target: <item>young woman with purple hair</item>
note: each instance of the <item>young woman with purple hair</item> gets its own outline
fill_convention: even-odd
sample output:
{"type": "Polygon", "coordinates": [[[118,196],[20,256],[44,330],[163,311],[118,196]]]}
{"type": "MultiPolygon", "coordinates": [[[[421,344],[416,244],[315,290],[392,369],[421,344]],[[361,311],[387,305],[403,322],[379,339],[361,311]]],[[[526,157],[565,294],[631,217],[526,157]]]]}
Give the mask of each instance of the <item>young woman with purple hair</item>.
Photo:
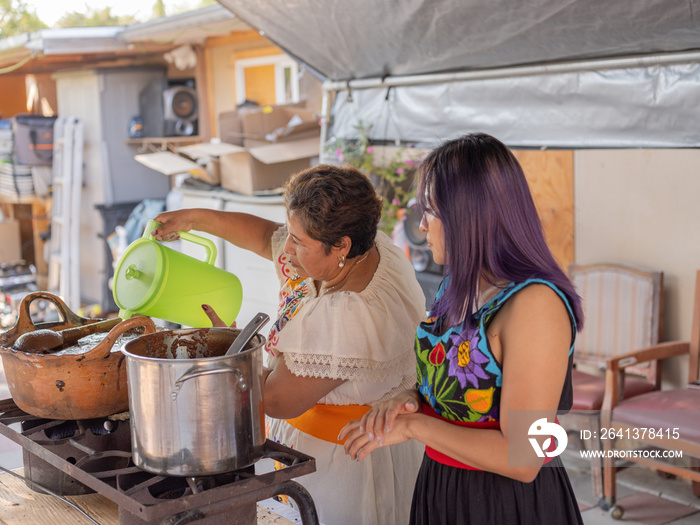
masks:
{"type": "Polygon", "coordinates": [[[521,166],[505,145],[487,134],[475,133],[444,143],[431,152],[420,165],[419,195],[424,211],[421,224],[436,263],[445,265],[445,276],[428,319],[416,330],[415,349],[417,360],[417,388],[399,394],[347,425],[338,438],[346,438],[345,452],[360,461],[377,448],[414,439],[426,444],[426,451],[413,494],[411,525],[583,523],[566,471],[558,456],[566,442],[566,433],[555,424],[556,413],[570,410],[572,398],[571,375],[574,338],[583,321],[581,302],[573,286],[551,255],[521,166]]]}

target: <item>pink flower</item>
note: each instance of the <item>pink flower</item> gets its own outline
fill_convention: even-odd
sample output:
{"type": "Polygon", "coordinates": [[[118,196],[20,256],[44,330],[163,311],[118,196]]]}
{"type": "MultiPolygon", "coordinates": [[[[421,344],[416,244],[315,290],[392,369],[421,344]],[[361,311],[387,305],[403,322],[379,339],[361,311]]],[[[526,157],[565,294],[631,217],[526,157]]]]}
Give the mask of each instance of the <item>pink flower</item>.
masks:
{"type": "Polygon", "coordinates": [[[392,210],[388,210],[388,215],[392,216],[394,215],[394,211],[392,210]]]}
{"type": "Polygon", "coordinates": [[[396,170],[396,174],[403,174],[405,170],[403,168],[399,168],[396,170]]]}
{"type": "Polygon", "coordinates": [[[405,164],[409,166],[414,166],[415,164],[416,163],[412,160],[410,159],[405,161],[405,164]]]}
{"type": "Polygon", "coordinates": [[[397,205],[401,204],[399,203],[401,202],[397,199],[395,198],[392,200],[392,204],[397,205]]]}
{"type": "Polygon", "coordinates": [[[368,146],[366,149],[367,154],[368,153],[372,153],[374,152],[374,148],[372,146],[368,146]]]}

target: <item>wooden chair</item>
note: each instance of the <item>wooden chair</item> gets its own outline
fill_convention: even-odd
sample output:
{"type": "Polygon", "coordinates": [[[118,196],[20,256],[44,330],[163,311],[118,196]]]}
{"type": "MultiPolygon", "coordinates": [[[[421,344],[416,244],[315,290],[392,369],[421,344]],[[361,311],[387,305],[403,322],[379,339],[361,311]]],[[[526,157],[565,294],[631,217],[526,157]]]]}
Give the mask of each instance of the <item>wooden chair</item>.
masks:
{"type": "MultiPolygon", "coordinates": [[[[599,440],[600,417],[606,386],[604,377],[607,359],[658,343],[662,332],[663,290],[663,273],[627,265],[602,263],[589,265],[570,265],[569,275],[582,299],[584,314],[584,329],[577,335],[574,353],[574,369],[572,373],[573,395],[573,405],[570,413],[560,417],[560,422],[570,433],[586,430],[590,432],[591,440],[582,441],[583,445],[601,452],[603,448],[599,440]]],[[[660,369],[655,360],[636,367],[629,367],[626,371],[629,375],[625,380],[625,396],[630,397],[657,390],[660,386],[660,369]]],[[[590,457],[593,494],[599,499],[599,504],[605,508],[603,481],[603,459],[590,457]]]]}
{"type": "MultiPolygon", "coordinates": [[[[700,497],[700,383],[699,379],[700,329],[700,270],[696,275],[693,319],[690,340],[686,342],[668,342],[656,345],[608,360],[606,374],[606,392],[601,415],[601,423],[607,434],[613,433],[626,439],[629,434],[636,446],[682,452],[685,464],[646,457],[627,457],[623,459],[691,480],[694,495],[700,497]],[[621,379],[628,368],[682,354],[689,354],[688,384],[683,388],[657,391],[633,397],[625,397],[627,384],[621,379]]],[[[615,458],[609,456],[614,452],[617,439],[604,440],[606,457],[604,463],[605,498],[613,516],[619,519],[625,511],[618,506],[614,506],[616,494],[616,471],[615,458]]]]}

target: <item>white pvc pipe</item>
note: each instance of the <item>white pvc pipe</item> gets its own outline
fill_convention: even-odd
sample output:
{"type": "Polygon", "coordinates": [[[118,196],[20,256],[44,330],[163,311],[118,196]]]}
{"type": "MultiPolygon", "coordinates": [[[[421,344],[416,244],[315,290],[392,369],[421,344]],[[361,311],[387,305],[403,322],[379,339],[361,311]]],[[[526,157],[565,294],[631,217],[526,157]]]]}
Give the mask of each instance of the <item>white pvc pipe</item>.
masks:
{"type": "Polygon", "coordinates": [[[320,152],[320,157],[323,158],[323,150],[325,142],[328,140],[328,133],[330,121],[331,107],[331,96],[329,91],[322,89],[321,126],[321,131],[320,135],[321,139],[320,152]]]}
{"type": "Polygon", "coordinates": [[[336,92],[398,86],[412,86],[462,81],[481,80],[551,74],[558,74],[585,71],[598,71],[608,69],[617,69],[647,67],[658,65],[666,65],[676,63],[691,63],[700,61],[700,52],[690,52],[672,53],[608,59],[597,59],[593,60],[529,66],[520,66],[472,71],[402,76],[394,77],[358,79],[346,81],[324,81],[323,86],[324,92],[336,92]]]}

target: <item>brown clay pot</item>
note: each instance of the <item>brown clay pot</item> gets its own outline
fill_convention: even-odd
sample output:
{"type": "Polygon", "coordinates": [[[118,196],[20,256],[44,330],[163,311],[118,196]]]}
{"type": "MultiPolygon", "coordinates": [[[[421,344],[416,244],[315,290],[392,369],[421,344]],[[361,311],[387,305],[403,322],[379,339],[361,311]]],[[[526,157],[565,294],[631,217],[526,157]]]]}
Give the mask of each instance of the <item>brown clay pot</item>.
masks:
{"type": "Polygon", "coordinates": [[[101,342],[83,353],[67,355],[41,354],[20,351],[12,346],[17,338],[24,333],[39,329],[61,330],[89,324],[101,320],[81,317],[70,310],[60,298],[47,292],[35,292],[26,296],[20,304],[18,319],[15,325],[0,336],[0,353],[11,396],[18,407],[27,413],[38,417],[52,419],[90,419],[127,411],[129,407],[125,355],[113,347],[118,338],[128,330],[138,330],[138,334],[150,334],[156,331],[154,323],[150,318],[141,316],[122,321],[109,331],[101,342]],[[64,320],[54,323],[33,324],[29,311],[30,303],[38,299],[47,300],[55,305],[64,320]]]}

